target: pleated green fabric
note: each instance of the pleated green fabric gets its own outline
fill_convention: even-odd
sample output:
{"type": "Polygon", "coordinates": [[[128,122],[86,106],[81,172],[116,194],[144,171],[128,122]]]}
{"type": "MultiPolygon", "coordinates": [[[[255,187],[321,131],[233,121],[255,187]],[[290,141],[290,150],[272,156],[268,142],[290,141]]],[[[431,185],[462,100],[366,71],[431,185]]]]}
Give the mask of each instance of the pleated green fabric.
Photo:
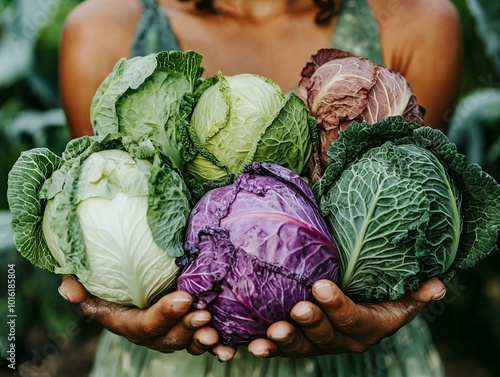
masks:
{"type": "Polygon", "coordinates": [[[131,47],[131,57],[138,56],[144,56],[156,52],[164,51],[179,50],[177,40],[166,15],[162,8],[158,5],[156,0],[140,0],[142,7],[142,13],[136,28],[131,47]]]}
{"type": "Polygon", "coordinates": [[[121,337],[107,331],[103,332],[96,354],[95,363],[90,377],[107,377],[111,376],[130,377],[152,377],[175,376],[204,377],[349,377],[441,377],[445,375],[439,356],[434,346],[425,321],[418,317],[409,324],[366,352],[357,354],[329,355],[305,358],[285,358],[259,359],[254,357],[243,347],[239,348],[235,358],[229,362],[220,363],[215,356],[208,353],[201,356],[193,356],[184,351],[168,354],[163,354],[131,343],[121,337]]]}
{"type": "Polygon", "coordinates": [[[383,61],[378,29],[372,11],[365,0],[345,0],[342,6],[334,33],[332,38],[330,47],[348,51],[357,56],[367,58],[373,62],[382,65],[383,61]]]}

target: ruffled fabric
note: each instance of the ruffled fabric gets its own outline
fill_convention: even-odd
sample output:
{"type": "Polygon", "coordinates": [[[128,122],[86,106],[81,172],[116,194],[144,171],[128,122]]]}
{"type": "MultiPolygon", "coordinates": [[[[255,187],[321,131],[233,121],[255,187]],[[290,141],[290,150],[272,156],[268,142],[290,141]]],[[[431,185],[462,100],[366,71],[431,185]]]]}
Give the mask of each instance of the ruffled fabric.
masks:
{"type": "Polygon", "coordinates": [[[184,351],[168,354],[163,354],[131,343],[123,338],[107,331],[103,331],[96,355],[95,364],[89,377],[108,377],[112,376],[129,377],[153,377],[176,376],[205,377],[365,377],[444,377],[445,373],[438,354],[433,344],[426,322],[418,316],[410,323],[366,352],[357,354],[330,355],[298,359],[286,358],[257,359],[243,347],[239,348],[234,359],[221,364],[216,357],[208,353],[200,356],[193,356],[184,351]]]}

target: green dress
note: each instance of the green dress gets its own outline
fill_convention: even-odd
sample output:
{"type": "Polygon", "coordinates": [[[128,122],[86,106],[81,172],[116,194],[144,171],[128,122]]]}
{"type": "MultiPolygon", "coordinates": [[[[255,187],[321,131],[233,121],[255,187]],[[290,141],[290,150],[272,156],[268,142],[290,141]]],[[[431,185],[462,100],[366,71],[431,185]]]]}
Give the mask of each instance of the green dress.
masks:
{"type": "MultiPolygon", "coordinates": [[[[239,347],[235,358],[229,362],[220,363],[215,356],[208,353],[201,356],[193,356],[184,351],[167,354],[163,354],[131,343],[121,337],[104,330],[97,349],[91,377],[149,377],[172,376],[207,377],[349,377],[433,377],[444,376],[444,370],[439,355],[434,346],[426,323],[423,318],[417,317],[410,323],[366,352],[355,354],[329,355],[304,358],[284,358],[258,359],[251,355],[245,347],[239,347]]],[[[337,24],[334,36],[331,42],[332,47],[350,51],[357,56],[363,56],[379,64],[383,64],[376,23],[365,0],[345,0],[337,24]]],[[[145,55],[156,51],[179,50],[178,43],[165,14],[154,0],[142,0],[143,12],[137,27],[132,47],[132,56],[145,55]]]]}

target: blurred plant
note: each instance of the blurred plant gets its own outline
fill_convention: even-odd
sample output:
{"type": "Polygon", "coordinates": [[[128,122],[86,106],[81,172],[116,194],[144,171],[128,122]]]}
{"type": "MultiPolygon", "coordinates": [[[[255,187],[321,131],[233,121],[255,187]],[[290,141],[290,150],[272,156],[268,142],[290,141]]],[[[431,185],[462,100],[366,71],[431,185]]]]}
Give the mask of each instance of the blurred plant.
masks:
{"type": "MultiPolygon", "coordinates": [[[[462,95],[451,119],[448,136],[457,146],[460,152],[467,155],[469,162],[479,164],[498,181],[500,180],[500,2],[484,0],[454,0],[461,15],[465,49],[464,74],[462,81],[462,95]]],[[[455,278],[444,302],[446,306],[434,322],[430,323],[433,335],[447,366],[448,375],[461,376],[475,375],[488,376],[496,376],[500,365],[500,277],[498,273],[499,253],[491,257],[488,263],[481,263],[473,269],[464,272],[455,278]],[[454,287],[461,287],[460,294],[454,294],[454,287]]]]}
{"type": "Polygon", "coordinates": [[[56,151],[61,149],[61,144],[70,139],[60,107],[57,78],[59,41],[63,23],[68,13],[80,0],[0,0],[0,144],[3,159],[0,165],[0,209],[7,209],[6,194],[7,173],[22,150],[38,146],[46,146],[56,151]]]}
{"type": "MultiPolygon", "coordinates": [[[[16,362],[30,361],[45,348],[53,350],[55,346],[60,351],[71,342],[77,342],[97,325],[84,323],[84,317],[75,313],[75,307],[63,301],[56,292],[61,279],[32,266],[14,250],[9,224],[10,215],[7,209],[6,192],[7,175],[22,150],[45,145],[59,155],[69,139],[64,113],[60,107],[57,78],[59,41],[63,23],[68,13],[80,0],[0,0],[0,150],[2,154],[0,165],[0,260],[2,268],[0,274],[1,281],[7,281],[7,264],[16,264],[16,312],[20,314],[16,319],[16,362]],[[39,350],[30,340],[34,333],[43,333],[39,350]],[[76,329],[79,336],[68,334],[68,325],[76,329]],[[60,341],[63,337],[66,341],[64,346],[60,341]]],[[[5,328],[7,311],[7,290],[0,291],[0,334],[0,366],[5,360],[7,338],[3,336],[9,330],[5,328]]],[[[37,356],[38,363],[44,360],[37,356]]]]}
{"type": "Polygon", "coordinates": [[[462,97],[454,113],[450,123],[449,136],[468,157],[470,162],[481,164],[490,174],[494,175],[496,179],[500,179],[500,80],[496,78],[500,77],[500,2],[481,0],[465,0],[471,15],[475,19],[474,28],[483,45],[483,49],[491,64],[491,69],[486,78],[481,75],[475,77],[478,82],[478,86],[462,97]]]}

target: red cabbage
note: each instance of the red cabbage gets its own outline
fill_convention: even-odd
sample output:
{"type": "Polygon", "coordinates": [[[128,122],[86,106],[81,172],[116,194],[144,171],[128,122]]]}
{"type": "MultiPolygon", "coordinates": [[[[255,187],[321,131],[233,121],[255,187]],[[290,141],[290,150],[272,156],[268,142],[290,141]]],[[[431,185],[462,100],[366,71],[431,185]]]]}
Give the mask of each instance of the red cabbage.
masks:
{"type": "Polygon", "coordinates": [[[333,140],[337,139],[339,131],[344,129],[353,122],[366,122],[371,124],[381,121],[389,116],[402,115],[406,121],[422,124],[425,110],[419,106],[409,84],[401,74],[376,64],[365,58],[357,57],[346,51],[330,48],[319,50],[305,66],[301,74],[302,78],[296,91],[297,96],[303,100],[316,120],[318,126],[320,141],[319,151],[315,151],[310,163],[311,179],[315,183],[324,172],[328,164],[327,157],[327,152],[333,140]]]}
{"type": "Polygon", "coordinates": [[[185,241],[186,257],[179,263],[186,266],[177,280],[178,288],[191,294],[195,299],[195,308],[209,310],[213,317],[213,326],[219,331],[223,343],[235,346],[248,344],[253,339],[266,336],[266,330],[270,324],[280,320],[290,320],[289,312],[298,301],[312,300],[311,287],[315,281],[323,278],[338,281],[339,255],[330,235],[327,223],[321,216],[311,190],[305,181],[290,170],[275,164],[255,163],[247,166],[234,184],[211,190],[199,201],[191,213],[185,241]]]}

